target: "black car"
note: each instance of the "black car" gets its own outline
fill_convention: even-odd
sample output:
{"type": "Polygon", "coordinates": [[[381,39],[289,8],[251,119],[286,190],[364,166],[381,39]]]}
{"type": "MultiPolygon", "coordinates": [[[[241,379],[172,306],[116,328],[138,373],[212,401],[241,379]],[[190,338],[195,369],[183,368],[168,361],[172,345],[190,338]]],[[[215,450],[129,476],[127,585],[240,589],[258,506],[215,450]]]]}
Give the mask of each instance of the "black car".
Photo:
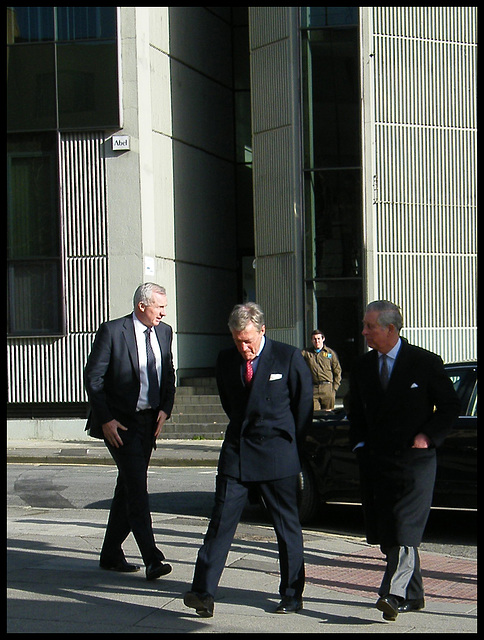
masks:
{"type": "MultiPolygon", "coordinates": [[[[344,408],[331,411],[315,412],[312,426],[306,433],[302,448],[302,472],[300,476],[299,511],[301,523],[311,522],[324,503],[360,503],[358,466],[356,456],[349,448],[349,425],[344,408]]],[[[463,362],[445,365],[446,370],[453,383],[461,401],[461,414],[456,423],[455,428],[438,450],[437,475],[432,506],[442,508],[477,509],[477,362],[463,362]]]]}

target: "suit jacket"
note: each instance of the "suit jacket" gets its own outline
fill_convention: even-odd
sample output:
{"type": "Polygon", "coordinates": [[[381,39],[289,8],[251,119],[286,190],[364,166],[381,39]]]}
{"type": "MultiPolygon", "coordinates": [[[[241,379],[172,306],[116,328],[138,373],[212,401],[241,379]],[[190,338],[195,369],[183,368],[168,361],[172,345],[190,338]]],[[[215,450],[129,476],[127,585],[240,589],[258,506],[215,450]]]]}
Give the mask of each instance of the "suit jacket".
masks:
{"type": "Polygon", "coordinates": [[[295,475],[301,470],[298,449],[298,442],[304,429],[312,422],[312,381],[310,372],[299,350],[289,345],[266,338],[265,345],[260,355],[256,372],[249,389],[244,386],[241,372],[243,360],[235,347],[221,352],[217,360],[216,375],[221,402],[229,419],[218,467],[219,472],[247,481],[268,481],[295,475]]]}
{"type": "MultiPolygon", "coordinates": [[[[93,437],[103,438],[102,425],[114,418],[123,423],[128,422],[134,417],[140,389],[139,362],[132,314],[124,317],[103,323],[97,333],[84,372],[84,379],[90,405],[90,412],[86,428],[93,437]]],[[[162,377],[160,387],[160,402],[159,409],[170,415],[174,404],[175,388],[175,375],[172,356],[172,330],[169,325],[161,323],[154,328],[159,342],[162,356],[162,377]]]]}
{"type": "Polygon", "coordinates": [[[363,440],[370,447],[388,452],[399,451],[411,447],[415,435],[422,432],[430,438],[434,447],[438,447],[450,432],[459,413],[460,405],[457,395],[438,355],[410,344],[403,338],[401,347],[394,364],[392,374],[386,391],[381,387],[378,365],[378,352],[373,350],[360,357],[353,368],[350,378],[349,410],[351,447],[363,440]]]}
{"type": "Polygon", "coordinates": [[[404,339],[396,359],[387,389],[383,390],[380,382],[377,351],[371,351],[358,359],[352,371],[350,383],[349,410],[351,447],[362,441],[365,447],[356,449],[359,462],[363,505],[365,513],[366,535],[369,543],[388,547],[399,545],[419,547],[431,507],[436,468],[436,449],[450,432],[459,413],[460,403],[440,357],[426,350],[410,345],[404,339]],[[428,449],[412,449],[414,438],[418,433],[425,433],[432,442],[428,449]]]}

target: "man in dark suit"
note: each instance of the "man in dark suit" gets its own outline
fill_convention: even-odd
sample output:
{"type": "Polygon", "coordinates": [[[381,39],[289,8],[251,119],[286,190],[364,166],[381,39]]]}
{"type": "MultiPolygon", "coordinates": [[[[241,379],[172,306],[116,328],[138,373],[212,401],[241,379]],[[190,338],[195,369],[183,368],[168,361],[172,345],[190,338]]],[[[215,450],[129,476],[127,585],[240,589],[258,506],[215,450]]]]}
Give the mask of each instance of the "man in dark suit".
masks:
{"type": "Polygon", "coordinates": [[[395,620],[399,612],[418,611],[424,607],[424,593],[418,550],[430,511],[436,471],[436,449],[450,432],[459,412],[459,401],[440,357],[429,351],[411,345],[399,335],[404,322],[399,307],[388,301],[375,301],[368,305],[363,322],[363,335],[372,350],[358,359],[350,375],[349,412],[351,445],[358,456],[367,539],[370,544],[378,544],[386,557],[386,569],[379,591],[377,606],[386,620],[395,620]]]}
{"type": "Polygon", "coordinates": [[[166,558],[156,546],[153,534],[147,487],[147,472],[152,450],[156,445],[156,440],[172,410],[175,392],[175,378],[172,355],[172,328],[161,321],[166,314],[167,296],[164,288],[152,283],[146,283],[138,287],[134,295],[134,312],[128,316],[103,323],[98,330],[85,370],[85,384],[90,404],[90,413],[86,429],[92,437],[103,438],[118,468],[118,477],[100,558],[101,568],[124,572],[137,571],[139,567],[127,563],[121,545],[132,530],[146,567],[146,579],[151,580],[170,573],[171,565],[161,562],[166,558]]]}
{"type": "Polygon", "coordinates": [[[300,469],[298,442],[302,432],[312,419],[312,378],[300,351],[291,346],[266,338],[264,316],[259,306],[252,302],[234,307],[229,319],[229,327],[236,346],[220,353],[217,361],[216,374],[221,401],[229,420],[219,460],[214,509],[204,542],[198,554],[191,591],[185,594],[184,603],[203,617],[212,617],[214,608],[214,597],[237,526],[250,490],[260,492],[271,515],[278,542],[281,575],[279,589],[282,599],[276,611],[280,613],[296,612],[302,608],[302,595],[304,583],[303,541],[297,506],[297,486],[300,469]]]}

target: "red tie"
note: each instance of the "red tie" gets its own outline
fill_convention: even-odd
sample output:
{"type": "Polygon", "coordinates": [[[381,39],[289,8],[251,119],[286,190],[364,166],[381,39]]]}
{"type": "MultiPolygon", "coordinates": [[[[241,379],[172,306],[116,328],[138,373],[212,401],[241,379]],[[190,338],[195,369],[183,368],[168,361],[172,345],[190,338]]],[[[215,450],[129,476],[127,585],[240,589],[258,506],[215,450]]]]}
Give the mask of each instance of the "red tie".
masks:
{"type": "Polygon", "coordinates": [[[250,385],[251,382],[254,374],[251,361],[246,361],[245,379],[246,385],[250,385]]]}

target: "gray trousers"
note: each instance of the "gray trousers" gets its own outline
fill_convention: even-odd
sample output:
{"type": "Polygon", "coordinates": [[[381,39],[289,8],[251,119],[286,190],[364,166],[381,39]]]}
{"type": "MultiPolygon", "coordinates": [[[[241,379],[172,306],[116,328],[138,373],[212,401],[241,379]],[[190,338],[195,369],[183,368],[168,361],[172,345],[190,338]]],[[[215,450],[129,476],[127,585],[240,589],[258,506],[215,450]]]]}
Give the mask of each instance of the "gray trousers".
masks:
{"type": "Polygon", "coordinates": [[[419,599],[424,597],[424,591],[422,578],[420,568],[420,559],[417,547],[397,546],[381,549],[386,556],[387,566],[379,591],[379,595],[383,597],[390,594],[396,596],[409,600],[419,599]]]}

